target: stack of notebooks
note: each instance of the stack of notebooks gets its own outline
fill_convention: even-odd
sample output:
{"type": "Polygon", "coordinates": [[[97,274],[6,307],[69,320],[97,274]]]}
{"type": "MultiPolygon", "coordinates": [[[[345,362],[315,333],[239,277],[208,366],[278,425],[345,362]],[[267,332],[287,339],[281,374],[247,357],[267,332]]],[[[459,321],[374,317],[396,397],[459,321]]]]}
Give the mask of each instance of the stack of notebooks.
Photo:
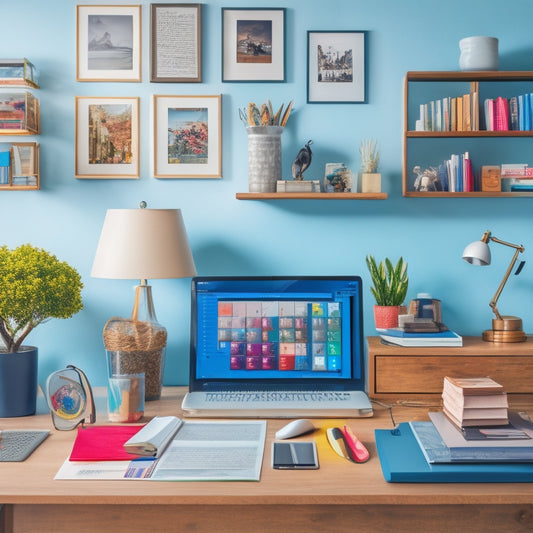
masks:
{"type": "Polygon", "coordinates": [[[443,324],[432,320],[416,319],[414,321],[405,323],[402,327],[378,330],[381,338],[385,343],[399,346],[410,347],[431,347],[462,346],[462,337],[449,329],[443,324]]]}
{"type": "MultiPolygon", "coordinates": [[[[417,421],[401,423],[395,429],[379,429],[375,431],[376,443],[382,469],[386,481],[393,482],[533,482],[533,423],[526,414],[499,407],[495,409],[505,409],[507,416],[507,423],[460,426],[443,411],[429,413],[430,421],[417,421]]],[[[468,390],[478,387],[487,378],[474,378],[468,390]]],[[[501,391],[494,395],[506,399],[505,393],[501,391]]],[[[492,388],[488,386],[484,390],[492,388]]]]}
{"type": "Polygon", "coordinates": [[[445,377],[442,396],[443,400],[443,412],[450,420],[460,428],[471,426],[500,426],[509,424],[507,395],[504,390],[503,386],[488,377],[474,378],[463,378],[445,377]]]}

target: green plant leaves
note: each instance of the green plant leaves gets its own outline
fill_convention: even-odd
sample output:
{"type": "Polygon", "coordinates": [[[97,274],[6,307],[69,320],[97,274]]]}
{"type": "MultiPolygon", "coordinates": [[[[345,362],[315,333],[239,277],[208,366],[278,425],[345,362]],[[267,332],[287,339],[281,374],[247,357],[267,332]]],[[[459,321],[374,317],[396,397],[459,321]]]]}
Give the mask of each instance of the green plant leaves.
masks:
{"type": "Polygon", "coordinates": [[[366,263],[370,273],[373,284],[370,290],[376,301],[376,305],[387,306],[393,306],[402,305],[405,299],[408,287],[407,264],[401,256],[395,266],[388,257],[378,265],[375,259],[372,255],[366,255],[366,263]]]}

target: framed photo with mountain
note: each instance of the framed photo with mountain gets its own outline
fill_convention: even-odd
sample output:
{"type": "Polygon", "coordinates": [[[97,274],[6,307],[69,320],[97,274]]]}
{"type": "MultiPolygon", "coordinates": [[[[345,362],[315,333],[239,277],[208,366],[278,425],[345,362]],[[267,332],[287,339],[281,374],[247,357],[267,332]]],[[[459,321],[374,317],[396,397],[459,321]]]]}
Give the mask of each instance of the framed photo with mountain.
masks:
{"type": "Polygon", "coordinates": [[[75,157],[75,178],[124,179],[134,179],[139,178],[139,97],[97,97],[77,96],[76,100],[75,157]]]}
{"type": "Polygon", "coordinates": [[[366,103],[366,31],[308,31],[308,72],[307,103],[366,103]]]}
{"type": "Polygon", "coordinates": [[[77,5],[77,20],[76,37],[77,54],[76,77],[77,81],[108,81],[141,82],[141,5],[108,6],[96,5],[77,5]]]}
{"type": "Polygon", "coordinates": [[[221,99],[221,95],[197,96],[178,96],[154,95],[154,177],[159,178],[222,178],[221,99]]]}
{"type": "Polygon", "coordinates": [[[250,81],[273,82],[285,82],[285,8],[251,8],[247,9],[233,8],[222,8],[222,82],[250,81]]]}

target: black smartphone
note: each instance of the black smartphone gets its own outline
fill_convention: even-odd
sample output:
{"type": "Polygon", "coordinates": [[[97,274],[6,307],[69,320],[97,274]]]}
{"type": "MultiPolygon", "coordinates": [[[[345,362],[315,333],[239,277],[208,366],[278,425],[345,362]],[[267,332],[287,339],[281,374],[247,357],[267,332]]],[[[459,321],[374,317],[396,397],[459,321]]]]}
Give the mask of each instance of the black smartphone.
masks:
{"type": "Polygon", "coordinates": [[[275,469],[318,469],[319,467],[316,444],[316,441],[306,441],[302,442],[272,442],[272,467],[275,469]]]}

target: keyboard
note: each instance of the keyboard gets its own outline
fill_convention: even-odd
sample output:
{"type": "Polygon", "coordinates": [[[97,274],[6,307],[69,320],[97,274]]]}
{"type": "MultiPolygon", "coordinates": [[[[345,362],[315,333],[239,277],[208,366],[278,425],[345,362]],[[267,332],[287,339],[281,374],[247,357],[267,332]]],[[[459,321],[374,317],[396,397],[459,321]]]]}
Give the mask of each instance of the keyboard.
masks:
{"type": "Polygon", "coordinates": [[[15,462],[24,461],[45,439],[49,434],[49,430],[4,430],[0,432],[0,462],[15,462]]]}
{"type": "Polygon", "coordinates": [[[186,416],[197,417],[204,416],[248,418],[277,417],[281,418],[310,417],[368,417],[373,415],[372,407],[368,398],[364,392],[360,391],[215,391],[211,392],[188,392],[182,403],[182,408],[186,416]]]}

